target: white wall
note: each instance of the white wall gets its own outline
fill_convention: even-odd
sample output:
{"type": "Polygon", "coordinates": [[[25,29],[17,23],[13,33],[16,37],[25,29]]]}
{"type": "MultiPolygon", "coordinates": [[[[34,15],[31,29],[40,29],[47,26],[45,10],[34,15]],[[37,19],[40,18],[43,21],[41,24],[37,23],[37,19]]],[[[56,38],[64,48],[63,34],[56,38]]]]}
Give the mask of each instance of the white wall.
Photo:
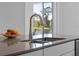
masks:
{"type": "Polygon", "coordinates": [[[20,3],[16,2],[9,2],[11,3],[7,2],[0,2],[0,33],[1,33],[7,30],[7,29],[11,28],[15,29],[19,31],[23,34],[25,33],[25,3],[23,2],[18,2],[20,3]]]}
{"type": "Polygon", "coordinates": [[[26,20],[25,25],[25,34],[28,35],[29,35],[29,31],[30,21],[30,17],[32,16],[33,12],[33,3],[31,2],[26,2],[25,5],[25,22],[26,20]]]}
{"type": "Polygon", "coordinates": [[[57,4],[56,9],[56,19],[57,23],[56,21],[57,30],[55,31],[57,31],[57,35],[63,35],[61,34],[66,35],[79,35],[79,3],[77,2],[57,2],[56,6],[57,4]]]}

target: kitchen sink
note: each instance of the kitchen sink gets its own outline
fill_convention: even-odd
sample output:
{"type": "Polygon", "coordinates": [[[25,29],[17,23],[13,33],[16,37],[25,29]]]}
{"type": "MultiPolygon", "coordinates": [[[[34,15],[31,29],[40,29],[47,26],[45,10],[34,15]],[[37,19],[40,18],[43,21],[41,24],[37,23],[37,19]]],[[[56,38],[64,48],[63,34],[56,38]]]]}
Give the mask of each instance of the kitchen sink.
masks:
{"type": "Polygon", "coordinates": [[[30,42],[33,43],[41,43],[39,44],[43,43],[46,43],[56,41],[63,40],[67,38],[39,38],[41,39],[37,39],[30,42]]]}
{"type": "Polygon", "coordinates": [[[39,44],[44,43],[48,43],[48,41],[40,40],[33,40],[35,41],[31,41],[31,43],[41,43],[39,44]]]}
{"type": "Polygon", "coordinates": [[[65,38],[46,38],[43,40],[48,41],[55,41],[67,39],[65,38]]]}

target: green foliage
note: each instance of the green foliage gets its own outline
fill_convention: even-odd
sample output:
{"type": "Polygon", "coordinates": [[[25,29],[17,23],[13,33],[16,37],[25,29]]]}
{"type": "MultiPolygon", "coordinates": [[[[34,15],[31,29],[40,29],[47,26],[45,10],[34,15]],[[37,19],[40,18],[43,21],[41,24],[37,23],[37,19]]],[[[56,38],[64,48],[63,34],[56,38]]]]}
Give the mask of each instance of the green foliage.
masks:
{"type": "MultiPolygon", "coordinates": [[[[34,21],[33,31],[34,30],[42,30],[42,28],[41,21],[38,20],[34,21]]],[[[45,31],[50,31],[51,27],[51,23],[52,21],[51,20],[47,20],[47,26],[45,27],[44,28],[45,31]]]]}

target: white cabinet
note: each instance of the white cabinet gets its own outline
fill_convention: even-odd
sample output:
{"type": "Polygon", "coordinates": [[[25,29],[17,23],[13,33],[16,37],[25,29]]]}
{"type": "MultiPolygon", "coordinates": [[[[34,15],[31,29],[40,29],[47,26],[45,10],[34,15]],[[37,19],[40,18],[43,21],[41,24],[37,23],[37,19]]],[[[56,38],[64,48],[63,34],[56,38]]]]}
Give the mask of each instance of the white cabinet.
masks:
{"type": "Polygon", "coordinates": [[[74,50],[70,51],[67,53],[60,56],[74,56],[75,55],[74,50]]]}
{"type": "Polygon", "coordinates": [[[36,51],[24,54],[18,56],[42,56],[43,55],[42,51],[43,53],[43,50],[40,50],[36,51]]]}
{"type": "Polygon", "coordinates": [[[47,48],[44,49],[44,55],[47,56],[60,56],[65,53],[68,53],[68,51],[74,50],[74,41],[73,41],[66,43],[55,46],[54,46],[47,48]]]}

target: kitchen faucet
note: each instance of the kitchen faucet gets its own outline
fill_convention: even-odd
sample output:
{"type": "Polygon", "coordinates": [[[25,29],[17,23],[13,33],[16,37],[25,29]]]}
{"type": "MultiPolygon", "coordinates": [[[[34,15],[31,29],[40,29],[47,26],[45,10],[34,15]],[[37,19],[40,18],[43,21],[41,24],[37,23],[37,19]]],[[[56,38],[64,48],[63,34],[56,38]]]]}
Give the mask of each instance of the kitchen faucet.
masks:
{"type": "MultiPolygon", "coordinates": [[[[38,16],[40,19],[41,24],[43,32],[44,32],[44,29],[42,17],[38,14],[33,14],[30,18],[30,23],[29,34],[29,40],[32,39],[32,23],[33,17],[38,16]]],[[[44,36],[44,33],[41,35],[44,36]]]]}

